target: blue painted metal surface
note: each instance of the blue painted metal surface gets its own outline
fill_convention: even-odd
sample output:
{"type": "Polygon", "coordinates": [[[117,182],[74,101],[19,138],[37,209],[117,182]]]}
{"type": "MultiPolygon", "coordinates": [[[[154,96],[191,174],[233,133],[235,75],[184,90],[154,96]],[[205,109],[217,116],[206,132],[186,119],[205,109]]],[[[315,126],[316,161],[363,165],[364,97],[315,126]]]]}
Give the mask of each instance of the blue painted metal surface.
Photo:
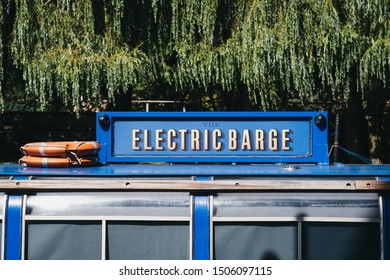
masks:
{"type": "Polygon", "coordinates": [[[210,259],[209,249],[210,247],[210,232],[209,201],[209,196],[194,196],[194,232],[193,241],[194,239],[193,246],[193,260],[206,260],[210,259]]]}
{"type": "MultiPolygon", "coordinates": [[[[209,260],[210,258],[210,204],[210,200],[208,195],[194,195],[194,201],[193,224],[194,222],[193,231],[193,260],[209,260]]],[[[196,177],[195,180],[202,181],[210,181],[211,177],[204,176],[206,177],[196,177]]]]}
{"type": "Polygon", "coordinates": [[[21,260],[21,244],[22,222],[22,211],[23,195],[9,195],[6,202],[5,233],[5,260],[21,260]]]}
{"type": "Polygon", "coordinates": [[[390,165],[316,165],[294,164],[297,168],[293,169],[284,168],[286,165],[260,164],[239,164],[235,165],[229,164],[129,164],[110,164],[94,167],[54,168],[45,168],[23,167],[16,164],[10,165],[0,165],[0,175],[5,176],[21,175],[26,176],[38,176],[101,177],[142,176],[246,176],[273,176],[277,177],[294,176],[310,176],[339,177],[343,176],[362,177],[390,177],[390,165]]]}
{"type": "Polygon", "coordinates": [[[198,112],[194,113],[184,112],[154,113],[146,112],[104,112],[97,114],[97,125],[96,140],[107,147],[98,154],[103,162],[246,162],[285,162],[328,163],[327,130],[327,112],[198,112]]]}

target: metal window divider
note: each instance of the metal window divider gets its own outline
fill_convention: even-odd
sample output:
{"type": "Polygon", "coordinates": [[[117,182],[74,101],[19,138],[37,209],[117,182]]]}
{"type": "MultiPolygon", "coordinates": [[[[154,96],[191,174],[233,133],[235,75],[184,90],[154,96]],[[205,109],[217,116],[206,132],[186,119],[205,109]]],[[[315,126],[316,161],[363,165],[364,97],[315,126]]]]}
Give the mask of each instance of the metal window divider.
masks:
{"type": "Polygon", "coordinates": [[[209,206],[210,228],[210,242],[209,240],[210,246],[210,259],[213,260],[214,258],[214,197],[215,196],[211,195],[209,197],[209,202],[210,208],[209,206]]]}
{"type": "MultiPolygon", "coordinates": [[[[20,260],[24,258],[24,253],[22,249],[23,237],[22,239],[23,231],[23,218],[24,214],[23,211],[23,207],[25,195],[19,191],[12,191],[6,196],[5,207],[5,222],[4,245],[4,259],[16,260],[20,260]]],[[[16,181],[15,185],[19,187],[20,181],[27,181],[32,179],[32,176],[18,175],[13,175],[9,177],[8,181],[16,181]]]]}
{"type": "Polygon", "coordinates": [[[22,210],[22,216],[21,235],[21,260],[25,260],[26,250],[25,246],[26,242],[25,243],[26,237],[26,211],[27,199],[27,195],[25,194],[23,195],[22,210]]]}
{"type": "MultiPolygon", "coordinates": [[[[381,244],[382,248],[381,253],[381,258],[385,260],[386,260],[390,259],[390,224],[389,220],[390,212],[390,196],[387,192],[380,194],[380,202],[379,200],[380,205],[381,225],[380,223],[381,229],[381,244]]],[[[377,177],[378,182],[385,185],[389,183],[390,181],[390,177],[379,177],[378,179],[377,177]]]]}
{"type": "Polygon", "coordinates": [[[302,229],[303,223],[302,219],[299,219],[297,222],[297,258],[298,260],[302,260],[303,254],[302,256],[303,251],[303,247],[302,249],[303,244],[302,239],[303,241],[302,229]]]}
{"type": "Polygon", "coordinates": [[[194,236],[194,240],[193,247],[194,245],[193,258],[196,260],[210,260],[210,231],[211,233],[210,224],[210,218],[209,214],[210,200],[208,195],[198,195],[194,197],[194,236]]]}
{"type": "Polygon", "coordinates": [[[194,197],[191,193],[190,195],[189,200],[190,206],[189,204],[189,208],[190,214],[189,212],[190,217],[189,224],[189,260],[192,260],[193,258],[193,224],[194,204],[194,197]]]}
{"type": "MultiPolygon", "coordinates": [[[[193,259],[200,260],[211,260],[211,250],[212,242],[211,244],[212,221],[210,209],[212,208],[211,203],[211,194],[207,192],[201,192],[194,195],[194,200],[193,205],[194,209],[193,216],[194,221],[193,226],[194,231],[193,234],[194,241],[193,239],[193,259]]],[[[214,180],[214,176],[193,176],[191,181],[199,181],[210,182],[214,180]]]]}
{"type": "Polygon", "coordinates": [[[102,219],[101,221],[102,231],[101,252],[101,260],[106,260],[106,252],[107,230],[107,221],[106,219],[102,219]]]}
{"type": "Polygon", "coordinates": [[[383,202],[383,198],[382,194],[380,194],[378,199],[379,201],[380,222],[380,243],[381,249],[380,247],[381,255],[381,260],[384,260],[385,258],[385,245],[384,226],[384,213],[383,206],[384,206],[383,202]]]}
{"type": "Polygon", "coordinates": [[[4,200],[2,212],[2,233],[0,237],[1,241],[0,239],[1,245],[0,260],[4,260],[5,252],[5,221],[4,217],[6,216],[6,206],[7,196],[8,195],[4,194],[4,200]]]}
{"type": "Polygon", "coordinates": [[[22,216],[22,212],[23,196],[19,194],[7,195],[6,207],[5,226],[5,252],[4,259],[11,260],[20,260],[22,254],[21,250],[21,246],[22,216]]]}

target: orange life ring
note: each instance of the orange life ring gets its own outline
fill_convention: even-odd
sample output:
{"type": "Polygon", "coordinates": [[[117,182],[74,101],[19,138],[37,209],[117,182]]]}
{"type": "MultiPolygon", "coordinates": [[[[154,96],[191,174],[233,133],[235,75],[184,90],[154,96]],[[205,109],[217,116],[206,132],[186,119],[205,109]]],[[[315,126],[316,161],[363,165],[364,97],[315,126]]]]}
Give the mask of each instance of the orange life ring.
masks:
{"type": "Polygon", "coordinates": [[[28,156],[24,156],[19,160],[19,164],[25,167],[61,167],[84,166],[93,166],[99,163],[98,157],[75,158],[65,157],[48,157],[28,156]]]}
{"type": "Polygon", "coordinates": [[[25,155],[45,157],[66,157],[72,155],[77,157],[90,156],[95,155],[99,152],[100,148],[100,143],[93,141],[82,142],[84,141],[68,141],[70,142],[63,141],[58,142],[37,142],[29,143],[21,147],[21,152],[25,155]]]}

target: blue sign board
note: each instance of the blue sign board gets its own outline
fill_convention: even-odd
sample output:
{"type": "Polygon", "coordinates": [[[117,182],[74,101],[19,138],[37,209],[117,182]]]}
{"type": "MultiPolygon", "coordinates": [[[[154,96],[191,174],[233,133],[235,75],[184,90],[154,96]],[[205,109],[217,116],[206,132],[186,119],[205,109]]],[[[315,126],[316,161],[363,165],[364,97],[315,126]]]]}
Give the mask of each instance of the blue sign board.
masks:
{"type": "Polygon", "coordinates": [[[97,139],[103,148],[99,156],[103,162],[251,162],[255,163],[270,162],[281,162],[328,163],[327,152],[327,114],[323,112],[194,112],[103,112],[97,114],[97,139]]]}

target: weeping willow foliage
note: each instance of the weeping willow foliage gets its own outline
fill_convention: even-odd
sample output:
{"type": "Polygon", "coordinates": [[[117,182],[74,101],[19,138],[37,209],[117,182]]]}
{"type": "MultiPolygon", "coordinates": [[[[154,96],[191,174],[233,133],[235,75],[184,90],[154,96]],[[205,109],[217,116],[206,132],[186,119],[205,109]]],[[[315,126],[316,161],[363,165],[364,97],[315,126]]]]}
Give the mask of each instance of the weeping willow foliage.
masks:
{"type": "Polygon", "coordinates": [[[8,45],[15,65],[22,70],[27,93],[38,97],[43,111],[55,96],[62,98],[63,104],[77,108],[81,98],[108,99],[115,103],[115,95],[135,86],[141,93],[162,82],[183,93],[195,90],[206,93],[217,89],[227,93],[244,90],[257,107],[266,110],[279,108],[283,100],[295,98],[307,103],[317,99],[345,103],[356,90],[366,94],[373,94],[377,86],[388,87],[390,77],[390,0],[206,0],[83,0],[7,0],[15,3],[15,14],[12,37],[8,45]]]}
{"type": "Polygon", "coordinates": [[[82,96],[100,100],[102,96],[102,86],[105,85],[107,93],[109,99],[113,100],[115,91],[126,90],[130,85],[138,83],[138,79],[146,79],[149,67],[144,52],[123,42],[121,32],[121,22],[123,6],[123,1],[106,1],[103,11],[100,15],[95,11],[91,1],[79,1],[61,0],[55,1],[39,0],[35,1],[23,0],[16,0],[16,13],[13,37],[11,48],[15,63],[22,68],[28,94],[34,94],[38,96],[43,109],[52,99],[54,95],[60,96],[65,105],[71,104],[77,109],[82,96]],[[95,28],[95,16],[103,16],[102,20],[105,27],[103,34],[97,34],[95,28]]]}

